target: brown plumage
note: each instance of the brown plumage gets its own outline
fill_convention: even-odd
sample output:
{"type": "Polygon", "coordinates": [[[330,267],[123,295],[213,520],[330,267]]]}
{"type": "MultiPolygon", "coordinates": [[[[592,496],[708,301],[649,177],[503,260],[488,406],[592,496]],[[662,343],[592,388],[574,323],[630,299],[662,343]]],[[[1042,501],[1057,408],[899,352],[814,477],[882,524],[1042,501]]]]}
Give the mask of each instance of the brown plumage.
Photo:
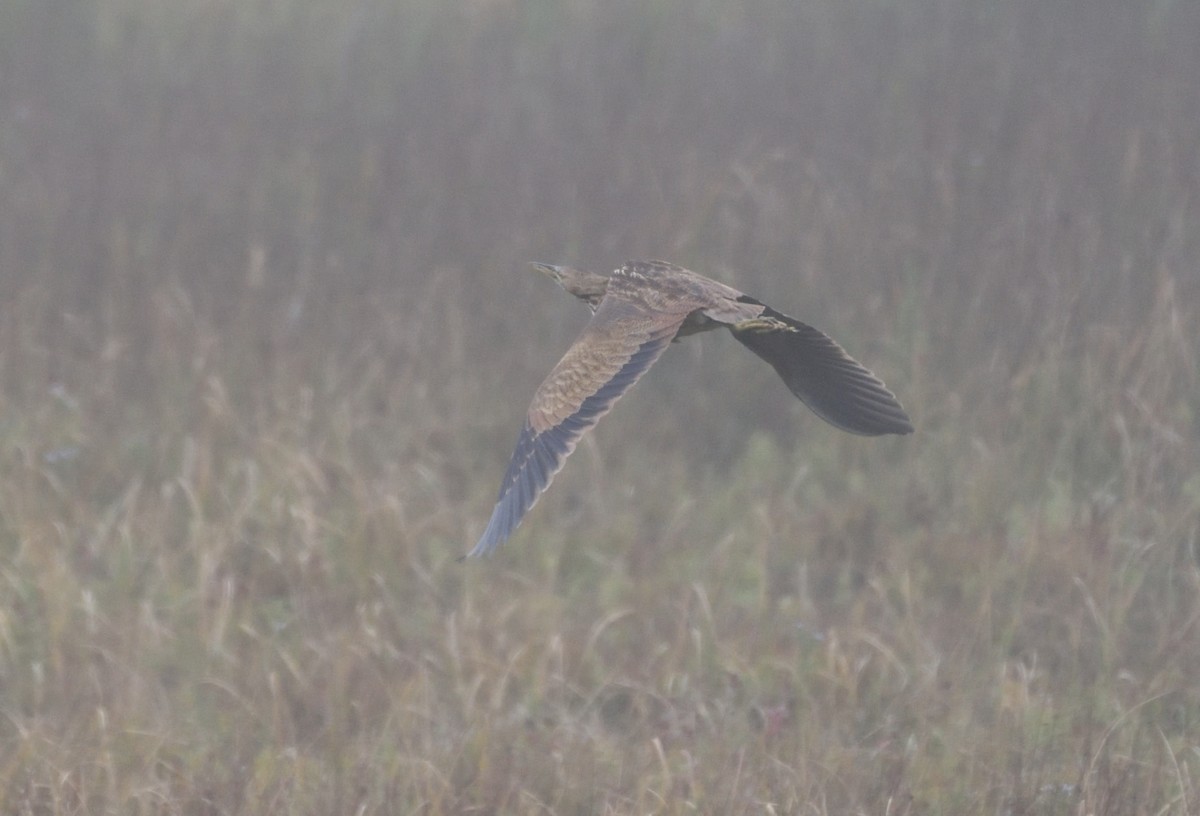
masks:
{"type": "Polygon", "coordinates": [[[562,266],[533,264],[591,307],[594,315],[585,329],[535,392],[489,523],[469,556],[487,555],[507,539],[552,480],[580,439],[654,363],[673,339],[726,326],[740,342],[774,367],[792,392],[821,418],[844,430],[861,435],[906,434],[914,430],[906,413],[886,386],[823,333],[776,311],[731,287],[661,260],[630,262],[606,276],[562,266]]]}

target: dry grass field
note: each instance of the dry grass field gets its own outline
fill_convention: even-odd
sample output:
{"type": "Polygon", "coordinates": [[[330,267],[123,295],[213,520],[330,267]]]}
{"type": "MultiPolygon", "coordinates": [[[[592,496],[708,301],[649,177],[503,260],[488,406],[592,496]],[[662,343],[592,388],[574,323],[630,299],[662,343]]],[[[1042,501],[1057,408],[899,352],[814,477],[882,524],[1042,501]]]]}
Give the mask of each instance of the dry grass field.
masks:
{"type": "Polygon", "coordinates": [[[0,6],[0,812],[7,814],[926,814],[1183,816],[1200,812],[1200,32],[1200,3],[919,0],[473,2],[286,0],[12,0],[0,6]],[[664,257],[728,282],[830,333],[895,389],[916,422],[914,436],[862,440],[812,417],[765,366],[723,335],[675,345],[579,449],[514,538],[489,560],[457,562],[483,529],[530,394],[587,319],[587,310],[524,266],[531,259],[606,268],[635,257],[664,257]]]}

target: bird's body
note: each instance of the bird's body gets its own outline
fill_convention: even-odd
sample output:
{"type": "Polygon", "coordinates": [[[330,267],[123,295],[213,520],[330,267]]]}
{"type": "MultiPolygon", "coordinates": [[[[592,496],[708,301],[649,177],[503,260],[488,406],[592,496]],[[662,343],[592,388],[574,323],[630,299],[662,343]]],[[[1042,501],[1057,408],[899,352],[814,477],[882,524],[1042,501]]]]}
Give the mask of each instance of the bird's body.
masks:
{"type": "Polygon", "coordinates": [[[793,393],[822,418],[841,429],[861,435],[906,434],[914,430],[906,413],[885,385],[823,333],[776,311],[731,287],[661,260],[630,262],[606,276],[562,266],[533,264],[590,307],[594,317],[535,393],[488,525],[470,556],[488,554],[505,541],[550,482],[581,437],[650,366],[673,340],[702,331],[728,327],[739,341],[773,366],[793,393]]]}

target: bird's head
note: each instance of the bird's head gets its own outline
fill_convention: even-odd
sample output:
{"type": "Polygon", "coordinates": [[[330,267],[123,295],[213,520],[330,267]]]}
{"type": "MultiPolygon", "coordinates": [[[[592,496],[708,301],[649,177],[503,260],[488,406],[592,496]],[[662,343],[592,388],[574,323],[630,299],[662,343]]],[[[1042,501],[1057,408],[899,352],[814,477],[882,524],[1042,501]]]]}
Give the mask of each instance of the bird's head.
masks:
{"type": "Polygon", "coordinates": [[[537,271],[542,273],[553,279],[569,293],[586,302],[594,312],[607,291],[608,277],[567,266],[534,262],[530,265],[537,271]]]}

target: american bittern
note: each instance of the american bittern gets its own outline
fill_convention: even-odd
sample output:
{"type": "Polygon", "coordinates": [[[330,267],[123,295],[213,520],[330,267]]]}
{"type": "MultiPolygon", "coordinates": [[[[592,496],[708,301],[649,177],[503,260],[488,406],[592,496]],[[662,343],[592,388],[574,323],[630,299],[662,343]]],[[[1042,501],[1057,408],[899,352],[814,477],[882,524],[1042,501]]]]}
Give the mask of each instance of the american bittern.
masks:
{"type": "Polygon", "coordinates": [[[580,439],[646,371],[674,339],[722,327],[776,370],[791,391],[821,418],[842,430],[861,435],[907,434],[914,430],[909,417],[885,384],[822,332],[780,313],[733,288],[673,264],[659,261],[629,262],[607,276],[563,266],[532,264],[589,306],[594,315],[578,338],[536,391],[505,475],[491,519],[469,556],[488,554],[504,542],[550,483],[580,439]]]}

